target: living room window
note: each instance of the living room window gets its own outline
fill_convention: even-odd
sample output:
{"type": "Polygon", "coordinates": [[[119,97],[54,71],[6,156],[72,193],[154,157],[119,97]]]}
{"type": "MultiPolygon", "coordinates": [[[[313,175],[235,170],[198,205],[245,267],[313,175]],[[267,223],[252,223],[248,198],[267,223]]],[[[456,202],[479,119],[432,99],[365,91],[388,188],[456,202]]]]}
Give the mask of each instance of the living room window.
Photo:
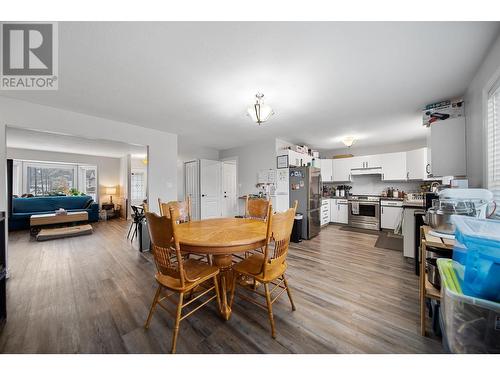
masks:
{"type": "Polygon", "coordinates": [[[26,163],[26,193],[35,195],[36,196],[44,196],[54,194],[67,194],[76,189],[77,183],[75,173],[76,166],[71,165],[57,164],[31,163],[26,163]]]}
{"type": "Polygon", "coordinates": [[[488,146],[488,189],[493,192],[495,201],[500,201],[500,79],[489,93],[488,102],[487,137],[488,141],[487,148],[488,146]]]}
{"type": "Polygon", "coordinates": [[[27,194],[31,194],[35,196],[42,196],[63,194],[66,195],[78,195],[83,194],[91,196],[96,203],[98,201],[97,186],[98,188],[97,177],[97,166],[89,165],[82,165],[70,163],[59,163],[36,161],[14,160],[13,181],[13,193],[17,195],[27,194]]]}

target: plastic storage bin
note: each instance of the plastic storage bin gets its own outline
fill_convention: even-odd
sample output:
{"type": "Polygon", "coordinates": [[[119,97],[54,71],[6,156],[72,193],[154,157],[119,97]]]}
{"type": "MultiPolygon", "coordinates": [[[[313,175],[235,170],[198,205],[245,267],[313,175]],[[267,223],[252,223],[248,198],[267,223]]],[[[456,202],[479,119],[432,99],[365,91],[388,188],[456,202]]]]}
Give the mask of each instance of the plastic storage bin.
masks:
{"type": "Polygon", "coordinates": [[[443,335],[443,346],[452,353],[500,353],[500,303],[490,301],[473,297],[463,294],[462,290],[464,267],[457,262],[450,259],[437,259],[441,280],[441,305],[440,310],[443,335]]]}
{"type": "Polygon", "coordinates": [[[477,297],[500,302],[500,221],[496,220],[476,219],[476,218],[461,216],[453,216],[453,222],[456,227],[455,237],[457,242],[454,249],[454,254],[453,258],[466,267],[465,270],[463,288],[465,293],[477,297]]]}

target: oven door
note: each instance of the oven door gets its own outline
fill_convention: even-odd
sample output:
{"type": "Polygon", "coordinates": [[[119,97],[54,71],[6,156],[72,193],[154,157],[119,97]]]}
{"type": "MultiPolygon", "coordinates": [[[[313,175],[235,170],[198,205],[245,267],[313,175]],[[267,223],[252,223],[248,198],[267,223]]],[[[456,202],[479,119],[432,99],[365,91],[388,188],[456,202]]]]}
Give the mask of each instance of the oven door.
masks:
{"type": "Polygon", "coordinates": [[[367,229],[371,229],[380,230],[380,207],[379,202],[349,201],[348,223],[350,226],[367,229]]]}

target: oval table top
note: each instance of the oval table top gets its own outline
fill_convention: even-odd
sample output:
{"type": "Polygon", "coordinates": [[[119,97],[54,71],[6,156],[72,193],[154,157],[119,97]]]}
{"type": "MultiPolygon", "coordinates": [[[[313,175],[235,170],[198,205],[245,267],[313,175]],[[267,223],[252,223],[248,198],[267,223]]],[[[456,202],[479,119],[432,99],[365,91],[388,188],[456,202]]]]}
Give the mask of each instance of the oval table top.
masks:
{"type": "Polygon", "coordinates": [[[229,254],[237,252],[242,252],[264,246],[266,237],[266,223],[259,220],[243,218],[219,218],[215,219],[209,219],[184,223],[177,225],[176,233],[182,249],[196,251],[197,253],[224,254],[229,254]]]}

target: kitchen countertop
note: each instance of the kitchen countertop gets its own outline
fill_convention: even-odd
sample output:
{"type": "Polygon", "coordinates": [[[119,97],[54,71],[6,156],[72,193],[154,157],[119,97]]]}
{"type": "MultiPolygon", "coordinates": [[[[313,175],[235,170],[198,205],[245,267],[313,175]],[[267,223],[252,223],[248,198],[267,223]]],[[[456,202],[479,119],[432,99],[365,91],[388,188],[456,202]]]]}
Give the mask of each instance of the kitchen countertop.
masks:
{"type": "Polygon", "coordinates": [[[402,201],[405,199],[403,198],[386,197],[380,197],[381,200],[389,200],[402,201]]]}
{"type": "Polygon", "coordinates": [[[403,207],[412,208],[418,208],[423,209],[424,207],[424,202],[420,203],[412,201],[408,202],[409,201],[403,201],[403,207]]]}

